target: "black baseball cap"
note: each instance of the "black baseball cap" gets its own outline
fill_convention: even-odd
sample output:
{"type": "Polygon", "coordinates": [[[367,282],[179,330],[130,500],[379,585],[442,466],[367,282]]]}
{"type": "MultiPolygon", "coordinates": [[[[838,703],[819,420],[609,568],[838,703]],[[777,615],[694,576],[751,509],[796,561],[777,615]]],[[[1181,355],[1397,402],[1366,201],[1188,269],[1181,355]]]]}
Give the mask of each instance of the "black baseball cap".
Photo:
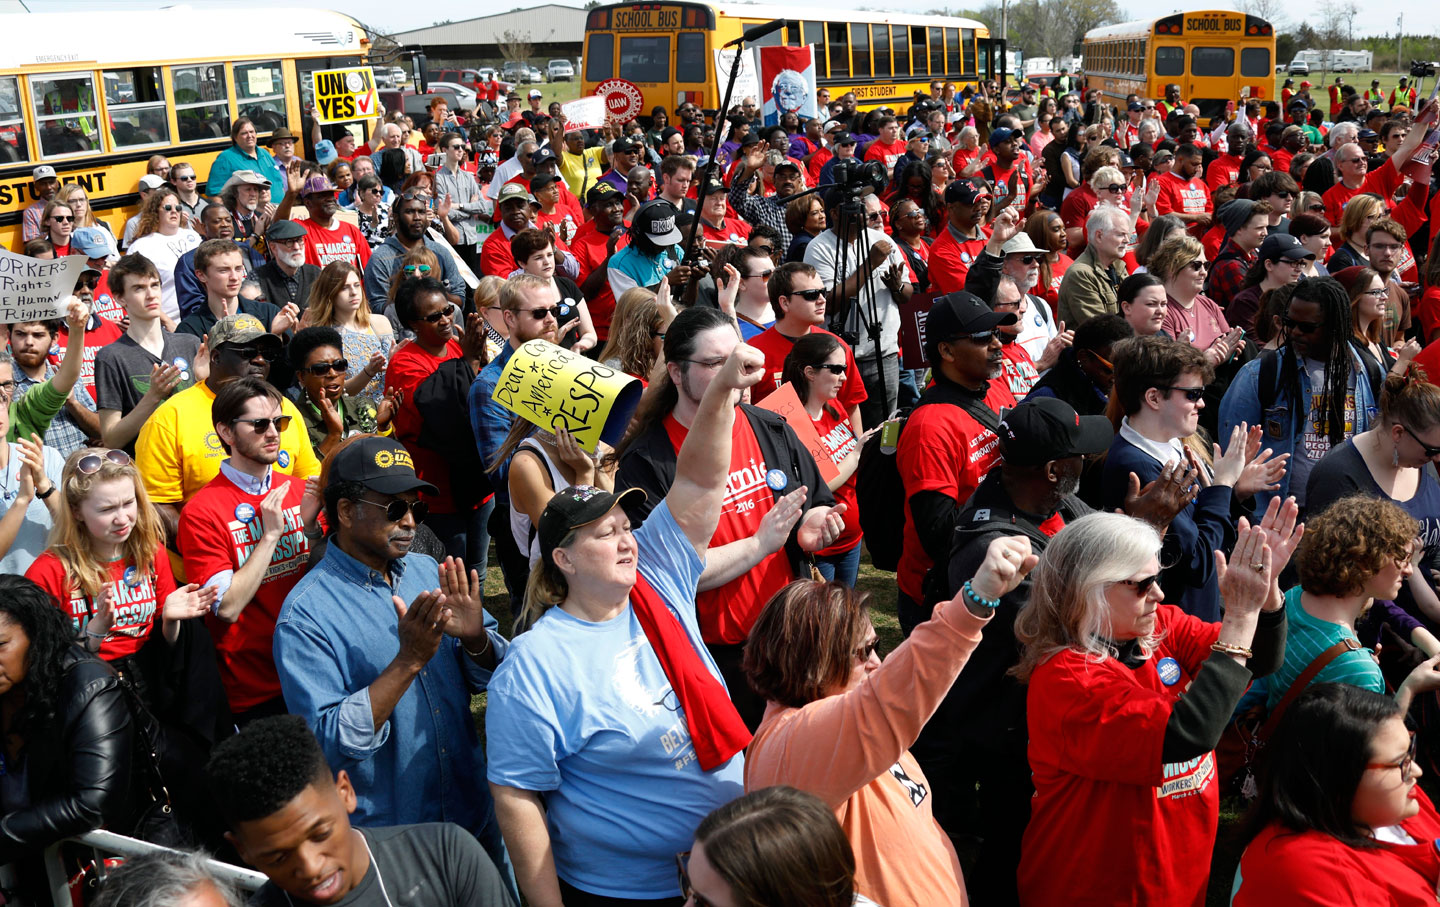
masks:
{"type": "Polygon", "coordinates": [[[555,494],[544,508],[536,528],[542,563],[551,564],[553,552],[572,531],[600,520],[612,510],[633,496],[640,502],[648,496],[642,488],[630,488],[615,494],[589,485],[573,485],[555,494]]]}
{"type": "Polygon", "coordinates": [[[836,146],[850,144],[852,145],[857,143],[856,138],[849,131],[841,131],[834,134],[830,137],[831,146],[836,146]]]}
{"type": "Polygon", "coordinates": [[[369,437],[358,440],[343,448],[335,457],[330,467],[327,485],[333,486],[341,482],[355,482],[379,493],[392,495],[417,490],[438,495],[438,489],[429,483],[419,479],[415,473],[411,454],[403,445],[389,438],[369,437]]]}
{"type": "Polygon", "coordinates": [[[558,161],[556,155],[548,148],[539,148],[529,156],[533,166],[538,166],[548,161],[558,161]]]}
{"type": "Polygon", "coordinates": [[[560,177],[555,174],[538,174],[530,181],[530,186],[532,194],[553,184],[560,181],[560,177]]]}
{"type": "Polygon", "coordinates": [[[975,205],[979,199],[990,194],[988,188],[969,179],[958,179],[951,182],[946,188],[944,195],[945,204],[959,203],[969,206],[975,205]]]}
{"type": "Polygon", "coordinates": [[[1114,429],[1108,418],[1102,415],[1081,416],[1067,403],[1052,397],[1030,397],[1006,413],[1000,422],[999,443],[1005,462],[1019,466],[1038,466],[1057,459],[1095,454],[1108,450],[1114,438],[1114,429]]]}
{"type": "Polygon", "coordinates": [[[662,199],[656,199],[642,205],[635,212],[632,223],[651,242],[661,246],[673,246],[681,241],[682,235],[676,224],[677,210],[671,203],[662,199]]]}
{"type": "Polygon", "coordinates": [[[1314,259],[1315,255],[1303,246],[1298,238],[1288,233],[1275,233],[1267,236],[1258,249],[1257,258],[1261,260],[1274,262],[1282,259],[1295,260],[1314,259]]]}
{"type": "MultiPolygon", "coordinates": [[[[1016,324],[1018,317],[1014,312],[996,312],[980,296],[964,291],[959,291],[936,298],[927,316],[925,328],[927,350],[935,350],[939,343],[948,341],[960,335],[992,331],[999,326],[1016,324]]],[[[938,358],[933,354],[928,357],[934,365],[938,358]]]]}
{"type": "Polygon", "coordinates": [[[627,137],[623,137],[614,141],[611,147],[612,153],[627,153],[636,154],[641,150],[641,146],[627,137]]]}
{"type": "Polygon", "coordinates": [[[698,188],[697,193],[697,198],[703,199],[713,194],[728,192],[727,187],[718,179],[713,178],[698,188]]]}
{"type": "Polygon", "coordinates": [[[613,185],[604,181],[599,181],[586,192],[585,201],[587,206],[604,203],[612,197],[619,198],[623,197],[613,185]]]}

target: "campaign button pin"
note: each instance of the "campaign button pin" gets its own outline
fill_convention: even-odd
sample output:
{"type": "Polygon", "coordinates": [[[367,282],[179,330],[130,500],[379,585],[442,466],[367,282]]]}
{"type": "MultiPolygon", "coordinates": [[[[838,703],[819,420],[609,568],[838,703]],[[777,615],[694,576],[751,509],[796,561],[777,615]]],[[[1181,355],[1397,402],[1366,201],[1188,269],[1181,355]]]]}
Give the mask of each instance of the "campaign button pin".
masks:
{"type": "Polygon", "coordinates": [[[123,574],[123,581],[129,587],[133,588],[138,586],[140,582],[137,569],[132,565],[126,567],[123,574]]]}
{"type": "Polygon", "coordinates": [[[290,464],[291,459],[288,451],[281,450],[278,455],[277,461],[279,466],[282,468],[288,468],[290,464]]]}
{"type": "Polygon", "coordinates": [[[1157,662],[1156,666],[1157,672],[1163,684],[1167,686],[1174,685],[1180,679],[1181,671],[1179,664],[1173,657],[1166,657],[1157,662]]]}
{"type": "Polygon", "coordinates": [[[248,502],[244,502],[237,505],[234,512],[235,519],[243,523],[249,523],[255,518],[256,510],[254,506],[248,502]]]}
{"type": "Polygon", "coordinates": [[[766,483],[773,491],[782,491],[788,484],[788,477],[784,472],[778,469],[772,469],[766,473],[766,483]]]}
{"type": "Polygon", "coordinates": [[[172,365],[183,372],[188,369],[188,363],[186,359],[182,357],[177,357],[172,360],[172,365]]]}

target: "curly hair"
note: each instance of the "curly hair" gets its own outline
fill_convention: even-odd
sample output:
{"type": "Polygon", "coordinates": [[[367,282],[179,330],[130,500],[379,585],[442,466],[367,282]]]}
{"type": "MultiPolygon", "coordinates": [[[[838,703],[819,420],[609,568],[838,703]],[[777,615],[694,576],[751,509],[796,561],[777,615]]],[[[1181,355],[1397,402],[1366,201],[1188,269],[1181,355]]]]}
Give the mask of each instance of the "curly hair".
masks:
{"type": "Polygon", "coordinates": [[[140,211],[135,238],[137,240],[158,230],[161,206],[169,199],[174,198],[178,201],[178,194],[171,188],[162,187],[151,193],[146,199],[140,211]]]}
{"type": "Polygon", "coordinates": [[[293,715],[266,717],[249,723],[237,734],[220,743],[214,748],[206,768],[209,784],[221,813],[232,827],[237,823],[265,818],[277,812],[312,784],[332,777],[322,749],[302,717],[293,715]]]}
{"type": "Polygon", "coordinates": [[[65,616],[53,603],[48,593],[33,581],[17,575],[0,575],[0,614],[22,631],[29,642],[24,677],[20,685],[26,698],[8,731],[25,739],[33,733],[43,733],[57,715],[62,691],[63,657],[73,644],[71,628],[65,616]]]}
{"type": "Polygon", "coordinates": [[[1391,500],[1357,494],[1335,501],[1319,516],[1307,521],[1306,532],[1294,557],[1302,589],[1312,594],[1347,596],[1359,594],[1366,583],[1389,563],[1408,561],[1412,543],[1420,530],[1417,521],[1391,500]]]}

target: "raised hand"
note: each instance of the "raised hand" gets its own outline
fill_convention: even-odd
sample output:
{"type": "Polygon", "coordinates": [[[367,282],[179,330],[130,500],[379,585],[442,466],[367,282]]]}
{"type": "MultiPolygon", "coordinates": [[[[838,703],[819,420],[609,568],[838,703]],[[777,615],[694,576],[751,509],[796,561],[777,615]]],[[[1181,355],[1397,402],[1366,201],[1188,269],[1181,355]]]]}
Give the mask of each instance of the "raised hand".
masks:
{"type": "Polygon", "coordinates": [[[1293,496],[1281,500],[1278,496],[1272,498],[1259,524],[1259,530],[1264,533],[1272,554],[1274,570],[1277,576],[1286,567],[1304,535],[1304,524],[1298,522],[1299,508],[1293,496]]]}
{"type": "Polygon", "coordinates": [[[977,595],[989,599],[998,599],[1014,590],[1040,560],[1032,551],[1029,539],[1023,536],[1007,536],[993,540],[988,547],[985,558],[970,581],[971,587],[977,595]]]}
{"type": "Polygon", "coordinates": [[[462,560],[448,556],[439,566],[441,590],[448,617],[440,623],[445,632],[462,640],[473,640],[478,643],[485,634],[483,604],[483,586],[476,570],[467,570],[462,560]]]}
{"type": "Polygon", "coordinates": [[[575,484],[595,485],[595,460],[580,445],[566,428],[560,427],[555,430],[555,448],[560,460],[575,472],[575,484]]]}
{"type": "Polygon", "coordinates": [[[277,538],[284,533],[284,499],[287,491],[287,487],[273,488],[262,500],[259,509],[262,533],[267,536],[277,538]]]}
{"type": "Polygon", "coordinates": [[[271,334],[282,335],[296,326],[300,318],[300,309],[294,302],[288,302],[279,312],[272,321],[270,328],[271,334]]]}
{"type": "Polygon", "coordinates": [[[1213,445],[1214,478],[1209,484],[1227,486],[1233,488],[1240,479],[1246,462],[1248,425],[1243,422],[1233,428],[1227,445],[1223,452],[1218,444],[1213,445]]]}
{"type": "Polygon", "coordinates": [[[1228,560],[1222,551],[1215,551],[1221,596],[1227,615],[1244,616],[1259,611],[1268,600],[1278,572],[1274,567],[1273,553],[1266,540],[1268,534],[1259,527],[1251,527],[1248,520],[1242,517],[1237,526],[1237,541],[1228,560]]]}
{"type": "Polygon", "coordinates": [[[181,382],[181,369],[172,363],[155,363],[152,367],[149,386],[144,395],[151,398],[157,405],[167,399],[170,395],[181,382]]]}
{"type": "Polygon", "coordinates": [[[162,606],[162,618],[166,621],[177,621],[201,617],[210,612],[212,606],[218,597],[216,588],[211,586],[202,586],[192,582],[178,588],[167,597],[162,606]]]}
{"type": "Polygon", "coordinates": [[[425,665],[434,657],[445,634],[444,628],[452,618],[452,611],[445,604],[445,595],[438,589],[421,592],[408,607],[398,596],[391,596],[398,618],[397,634],[400,642],[398,657],[417,670],[425,665]]]}
{"type": "Polygon", "coordinates": [[[1175,517],[1186,509],[1195,499],[1201,487],[1197,480],[1197,466],[1188,460],[1175,460],[1166,464],[1159,477],[1142,487],[1138,476],[1133,472],[1129,474],[1129,489],[1124,500],[1123,512],[1135,518],[1143,520],[1162,532],[1166,530],[1175,517]]]}
{"type": "Polygon", "coordinates": [[[844,504],[838,504],[829,508],[816,508],[802,521],[797,532],[797,541],[802,550],[809,552],[819,551],[833,544],[844,529],[844,514],[848,507],[844,504]]]}

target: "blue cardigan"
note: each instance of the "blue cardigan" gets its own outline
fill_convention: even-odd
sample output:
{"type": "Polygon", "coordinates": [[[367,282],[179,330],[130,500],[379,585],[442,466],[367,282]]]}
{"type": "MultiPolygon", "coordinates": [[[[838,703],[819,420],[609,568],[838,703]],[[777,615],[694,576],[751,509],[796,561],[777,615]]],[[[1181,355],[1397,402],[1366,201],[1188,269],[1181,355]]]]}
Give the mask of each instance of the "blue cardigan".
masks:
{"type": "MultiPolygon", "coordinates": [[[[1235,528],[1231,518],[1232,487],[1212,485],[1201,490],[1197,498],[1171,522],[1165,535],[1160,558],[1162,569],[1161,582],[1166,602],[1175,604],[1187,613],[1207,622],[1215,622],[1222,619],[1215,550],[1230,551],[1236,540],[1235,528]]],[[[1102,481],[1102,511],[1110,511],[1123,506],[1131,471],[1135,473],[1143,486],[1159,476],[1164,465],[1117,433],[1106,458],[1102,481]]]]}

